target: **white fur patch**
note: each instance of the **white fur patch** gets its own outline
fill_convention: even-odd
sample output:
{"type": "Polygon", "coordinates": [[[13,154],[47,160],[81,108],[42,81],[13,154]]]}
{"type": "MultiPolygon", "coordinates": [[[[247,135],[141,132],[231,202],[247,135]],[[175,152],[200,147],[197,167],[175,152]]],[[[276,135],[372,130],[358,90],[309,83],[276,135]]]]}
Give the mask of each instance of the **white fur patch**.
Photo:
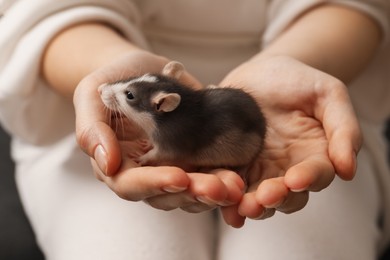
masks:
{"type": "Polygon", "coordinates": [[[128,82],[126,83],[130,85],[132,85],[130,84],[145,82],[152,83],[156,83],[158,82],[158,78],[155,76],[148,74],[146,74],[142,76],[131,80],[128,82]]]}
{"type": "Polygon", "coordinates": [[[123,106],[125,108],[121,109],[121,111],[124,115],[143,129],[144,129],[147,134],[151,139],[153,135],[153,134],[156,130],[156,125],[155,121],[153,117],[150,113],[146,112],[141,112],[134,110],[131,106],[127,106],[127,107],[123,106]]]}

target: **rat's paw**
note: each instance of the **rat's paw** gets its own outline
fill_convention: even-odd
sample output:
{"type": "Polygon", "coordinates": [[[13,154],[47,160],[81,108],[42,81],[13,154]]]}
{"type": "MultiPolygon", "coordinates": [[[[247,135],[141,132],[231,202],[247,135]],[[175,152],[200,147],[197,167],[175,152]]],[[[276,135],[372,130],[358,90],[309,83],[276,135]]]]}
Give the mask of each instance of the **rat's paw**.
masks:
{"type": "Polygon", "coordinates": [[[132,152],[127,152],[126,154],[127,158],[129,158],[133,160],[138,163],[139,163],[139,158],[143,156],[144,154],[143,152],[137,151],[130,151],[132,152]]]}
{"type": "Polygon", "coordinates": [[[157,160],[156,159],[156,155],[157,151],[156,150],[158,149],[153,148],[146,153],[141,156],[140,155],[136,161],[138,163],[142,166],[157,166],[159,165],[157,160]]]}
{"type": "Polygon", "coordinates": [[[151,142],[147,139],[139,139],[135,142],[137,142],[137,144],[141,150],[145,153],[146,153],[153,149],[153,146],[151,142]]]}

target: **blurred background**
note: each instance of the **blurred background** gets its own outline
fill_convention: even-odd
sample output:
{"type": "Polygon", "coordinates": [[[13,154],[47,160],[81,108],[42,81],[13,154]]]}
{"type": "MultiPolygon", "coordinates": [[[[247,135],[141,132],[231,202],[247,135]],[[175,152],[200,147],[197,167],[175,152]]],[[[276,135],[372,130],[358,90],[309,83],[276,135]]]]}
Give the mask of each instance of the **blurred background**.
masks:
{"type": "Polygon", "coordinates": [[[14,178],[14,166],[11,160],[9,152],[10,151],[9,146],[10,144],[8,135],[0,128],[0,259],[7,260],[43,260],[44,258],[36,243],[34,235],[30,225],[23,210],[17,191],[14,178]]]}

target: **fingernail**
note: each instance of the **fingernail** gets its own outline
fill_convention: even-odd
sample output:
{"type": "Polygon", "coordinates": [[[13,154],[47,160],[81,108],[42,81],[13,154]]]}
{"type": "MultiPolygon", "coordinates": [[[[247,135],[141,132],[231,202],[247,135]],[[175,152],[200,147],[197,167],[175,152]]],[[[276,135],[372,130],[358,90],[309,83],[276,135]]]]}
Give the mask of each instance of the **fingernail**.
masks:
{"type": "Polygon", "coordinates": [[[172,185],[170,185],[168,186],[162,187],[162,188],[165,192],[172,193],[178,193],[186,190],[188,188],[186,187],[180,187],[172,185]]]}
{"type": "Polygon", "coordinates": [[[237,204],[237,202],[226,201],[218,203],[219,206],[224,206],[222,207],[231,206],[237,204]]]}
{"type": "Polygon", "coordinates": [[[303,188],[297,189],[289,189],[293,192],[297,192],[295,193],[306,191],[307,189],[307,187],[303,188]]]}
{"type": "Polygon", "coordinates": [[[95,150],[94,154],[94,158],[98,166],[102,172],[106,175],[107,175],[107,154],[105,150],[102,145],[98,145],[95,150]]]}
{"type": "Polygon", "coordinates": [[[273,204],[268,205],[264,205],[265,208],[270,209],[275,208],[275,209],[279,207],[283,204],[285,200],[281,200],[283,201],[279,201],[273,204]]]}
{"type": "Polygon", "coordinates": [[[216,201],[209,198],[205,196],[198,196],[197,195],[196,200],[207,205],[218,205],[218,201],[217,203],[216,201]]]}

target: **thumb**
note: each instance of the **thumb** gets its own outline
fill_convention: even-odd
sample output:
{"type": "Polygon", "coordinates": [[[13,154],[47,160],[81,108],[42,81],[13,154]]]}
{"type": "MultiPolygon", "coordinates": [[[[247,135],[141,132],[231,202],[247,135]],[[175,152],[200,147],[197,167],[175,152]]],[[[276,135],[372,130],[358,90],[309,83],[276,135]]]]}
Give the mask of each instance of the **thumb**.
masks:
{"type": "Polygon", "coordinates": [[[349,97],[347,89],[341,82],[341,84],[328,89],[328,93],[320,106],[323,108],[322,119],[323,124],[329,143],[329,156],[334,166],[339,177],[345,180],[350,180],[354,177],[356,170],[356,160],[357,154],[360,149],[362,142],[362,138],[359,124],[349,97]]]}
{"type": "Polygon", "coordinates": [[[105,111],[98,92],[96,84],[92,84],[90,80],[86,79],[86,80],[81,81],[77,88],[76,88],[73,100],[76,116],[76,136],[78,144],[83,151],[91,157],[95,159],[97,164],[102,172],[109,176],[114,175],[119,168],[121,163],[121,152],[119,143],[114,132],[108,124],[105,111]]]}

